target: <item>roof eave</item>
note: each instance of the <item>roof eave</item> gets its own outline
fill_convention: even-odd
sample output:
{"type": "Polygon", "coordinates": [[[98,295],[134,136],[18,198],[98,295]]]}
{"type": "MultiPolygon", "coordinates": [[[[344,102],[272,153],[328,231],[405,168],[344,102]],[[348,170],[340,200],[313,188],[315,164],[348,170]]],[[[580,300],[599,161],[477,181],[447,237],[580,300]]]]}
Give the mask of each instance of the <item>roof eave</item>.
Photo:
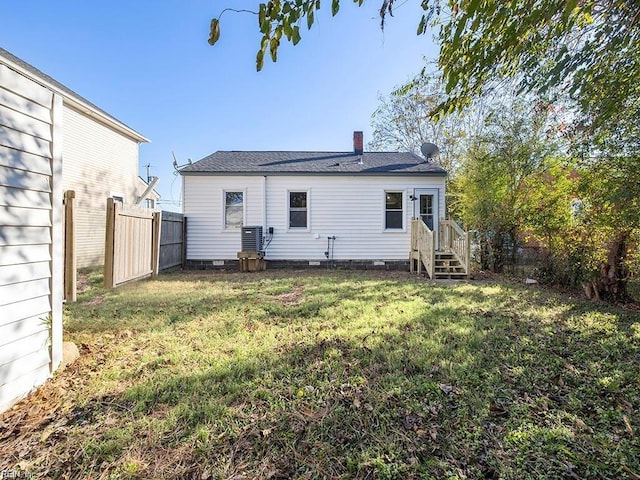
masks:
{"type": "Polygon", "coordinates": [[[64,97],[68,104],[68,105],[77,110],[90,116],[129,137],[139,143],[150,143],[151,141],[143,135],[122,123],[116,121],[98,110],[74,97],[54,89],[64,97]]]}
{"type": "Polygon", "coordinates": [[[442,177],[448,177],[447,171],[437,172],[400,172],[396,171],[388,172],[266,172],[262,171],[248,172],[227,172],[205,171],[178,171],[183,176],[348,176],[352,175],[357,176],[419,176],[442,177]]]}

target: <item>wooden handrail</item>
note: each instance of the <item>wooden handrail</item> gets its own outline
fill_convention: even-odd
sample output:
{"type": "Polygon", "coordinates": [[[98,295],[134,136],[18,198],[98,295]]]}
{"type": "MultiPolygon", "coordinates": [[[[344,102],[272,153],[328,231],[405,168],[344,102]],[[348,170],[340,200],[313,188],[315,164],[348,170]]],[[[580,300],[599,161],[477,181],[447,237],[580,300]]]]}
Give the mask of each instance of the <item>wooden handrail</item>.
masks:
{"type": "MultiPolygon", "coordinates": [[[[421,219],[413,219],[411,223],[411,238],[410,269],[412,273],[415,269],[413,262],[417,262],[417,274],[421,273],[423,266],[431,279],[435,278],[436,251],[435,232],[429,229],[421,219]]],[[[441,219],[439,225],[439,250],[453,255],[463,268],[467,278],[470,273],[470,241],[469,234],[462,229],[456,222],[450,219],[441,219]]]]}
{"type": "Polygon", "coordinates": [[[435,261],[435,233],[427,227],[427,226],[421,219],[414,219],[411,223],[411,250],[410,254],[411,272],[414,269],[413,264],[414,260],[418,261],[418,273],[420,275],[423,264],[430,278],[434,279],[435,261]]]}
{"type": "Polygon", "coordinates": [[[453,219],[440,219],[440,225],[441,233],[440,238],[441,244],[440,249],[453,254],[461,265],[464,267],[467,277],[470,273],[470,241],[468,232],[465,232],[453,219]]]}

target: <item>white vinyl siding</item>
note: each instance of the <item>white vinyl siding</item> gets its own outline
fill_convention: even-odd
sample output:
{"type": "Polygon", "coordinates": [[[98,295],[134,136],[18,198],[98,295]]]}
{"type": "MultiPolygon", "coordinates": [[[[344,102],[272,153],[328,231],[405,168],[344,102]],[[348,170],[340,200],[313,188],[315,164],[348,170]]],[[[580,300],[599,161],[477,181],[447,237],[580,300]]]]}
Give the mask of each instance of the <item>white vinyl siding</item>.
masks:
{"type": "Polygon", "coordinates": [[[44,382],[59,363],[62,343],[62,257],[61,244],[60,127],[62,99],[48,90],[5,66],[0,64],[0,413],[35,387],[44,382]]]}
{"type": "Polygon", "coordinates": [[[410,247],[410,228],[385,231],[385,191],[403,192],[403,225],[409,226],[414,206],[409,198],[416,188],[434,188],[439,194],[439,216],[443,218],[445,210],[445,181],[443,177],[393,176],[284,176],[270,176],[265,179],[260,176],[229,176],[187,175],[183,177],[184,212],[188,219],[187,260],[235,260],[240,249],[239,231],[234,236],[223,230],[221,208],[222,191],[242,187],[245,191],[246,224],[274,228],[273,238],[266,252],[266,258],[274,260],[325,260],[324,252],[327,248],[327,237],[335,235],[334,260],[407,260],[410,247]],[[289,229],[288,193],[292,191],[308,191],[308,229],[289,229]],[[262,201],[266,190],[266,206],[262,201]]]}
{"type": "Polygon", "coordinates": [[[190,176],[183,178],[183,210],[188,219],[187,259],[237,259],[237,252],[241,251],[241,229],[225,229],[224,222],[224,205],[223,200],[225,191],[243,191],[244,213],[246,225],[263,225],[264,206],[263,197],[263,177],[226,177],[190,176]]]}
{"type": "Polygon", "coordinates": [[[138,176],[138,142],[65,104],[64,109],[63,180],[63,190],[75,190],[76,232],[76,250],[77,264],[78,268],[103,265],[104,261],[105,222],[107,197],[121,197],[124,204],[133,205],[144,190],[144,186],[138,176]]]}

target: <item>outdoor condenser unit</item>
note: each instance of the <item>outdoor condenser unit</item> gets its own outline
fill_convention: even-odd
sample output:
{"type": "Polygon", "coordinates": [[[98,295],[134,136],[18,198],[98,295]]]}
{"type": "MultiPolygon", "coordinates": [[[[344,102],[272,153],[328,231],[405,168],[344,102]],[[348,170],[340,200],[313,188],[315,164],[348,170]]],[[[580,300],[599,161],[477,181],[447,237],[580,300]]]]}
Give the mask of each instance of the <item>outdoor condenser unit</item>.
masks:
{"type": "Polygon", "coordinates": [[[262,247],[263,237],[263,230],[262,226],[242,226],[241,232],[242,252],[260,252],[262,247]]]}

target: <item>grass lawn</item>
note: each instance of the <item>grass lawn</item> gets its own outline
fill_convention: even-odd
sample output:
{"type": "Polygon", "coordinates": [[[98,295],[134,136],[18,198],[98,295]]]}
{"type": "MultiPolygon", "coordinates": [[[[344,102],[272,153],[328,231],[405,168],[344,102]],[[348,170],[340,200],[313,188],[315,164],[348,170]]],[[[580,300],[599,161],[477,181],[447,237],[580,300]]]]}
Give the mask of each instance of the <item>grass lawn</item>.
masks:
{"type": "Polygon", "coordinates": [[[0,470],[31,472],[35,478],[264,479],[268,478],[449,479],[640,479],[640,313],[636,310],[617,309],[541,289],[503,282],[476,282],[450,285],[432,284],[407,274],[342,271],[271,271],[255,273],[170,274],[105,292],[95,275],[77,303],[65,307],[66,338],[78,343],[83,357],[0,419],[0,470]]]}

